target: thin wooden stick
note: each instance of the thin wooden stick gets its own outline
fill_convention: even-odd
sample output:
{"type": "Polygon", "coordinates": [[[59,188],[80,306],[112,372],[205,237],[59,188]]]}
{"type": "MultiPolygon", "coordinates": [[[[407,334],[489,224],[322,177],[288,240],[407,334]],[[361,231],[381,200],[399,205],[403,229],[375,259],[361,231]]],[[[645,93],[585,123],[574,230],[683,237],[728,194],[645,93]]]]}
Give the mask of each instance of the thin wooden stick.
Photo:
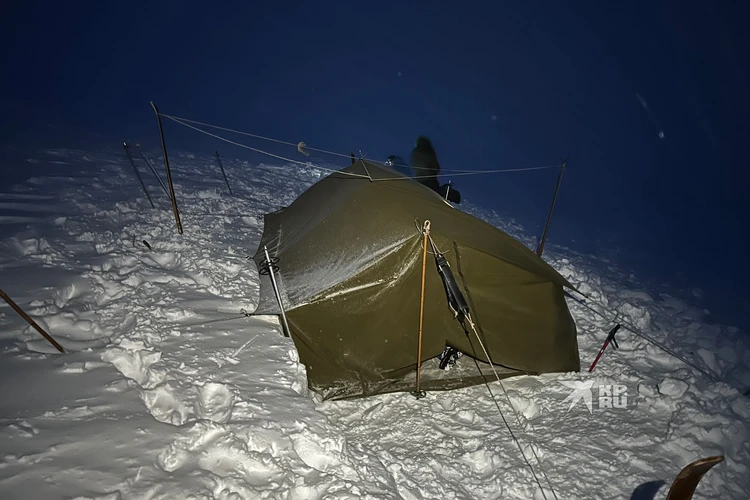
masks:
{"type": "Polygon", "coordinates": [[[129,146],[127,142],[123,140],[123,147],[128,158],[134,170],[136,176],[138,180],[152,207],[155,208],[155,206],[150,195],[142,178],[135,164],[132,156],[130,152],[129,146]]]}
{"type": "Polygon", "coordinates": [[[537,254],[540,258],[543,252],[551,221],[556,202],[563,177],[567,163],[569,157],[561,166],[556,185],[551,206],[545,226],[541,239],[540,243],[537,250],[537,254]]]}
{"type": "Polygon", "coordinates": [[[183,232],[175,195],[168,158],[161,117],[157,108],[154,102],[150,100],[150,103],[155,113],[157,118],[163,152],[167,178],[171,196],[172,208],[179,234],[183,234],[183,232]]]}
{"type": "Polygon", "coordinates": [[[222,173],[229,191],[230,195],[233,195],[232,191],[227,178],[220,156],[218,152],[219,151],[215,151],[215,154],[217,161],[222,173]]]}
{"type": "Polygon", "coordinates": [[[63,347],[59,344],[48,334],[29,316],[0,288],[0,296],[22,317],[34,328],[48,341],[61,353],[65,353],[63,347]]]}
{"type": "Polygon", "coordinates": [[[424,395],[420,389],[421,383],[421,364],[422,350],[423,328],[424,304],[426,275],[427,245],[430,232],[430,221],[426,220],[423,227],[423,260],[421,285],[420,306],[419,329],[418,352],[416,382],[416,390],[414,394],[417,398],[423,397],[424,395]]]}
{"type": "Polygon", "coordinates": [[[171,198],[169,192],[164,183],[156,171],[152,163],[148,157],[144,154],[139,144],[135,144],[139,149],[139,153],[141,157],[155,176],[160,185],[167,196],[171,198]]]}

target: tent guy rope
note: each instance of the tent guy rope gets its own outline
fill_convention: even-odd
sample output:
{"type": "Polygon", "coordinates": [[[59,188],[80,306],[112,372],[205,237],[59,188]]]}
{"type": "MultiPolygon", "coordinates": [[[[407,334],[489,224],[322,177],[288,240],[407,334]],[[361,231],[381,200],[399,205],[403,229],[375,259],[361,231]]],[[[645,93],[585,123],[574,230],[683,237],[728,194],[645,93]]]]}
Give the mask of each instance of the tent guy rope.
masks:
{"type": "Polygon", "coordinates": [[[595,300],[582,292],[575,289],[573,290],[585,299],[598,306],[606,312],[614,313],[615,317],[611,320],[603,313],[592,307],[583,300],[575,298],[572,294],[568,293],[568,296],[593,313],[605,320],[614,323],[619,323],[625,329],[655,346],[664,352],[681,361],[704,375],[714,382],[722,382],[718,376],[709,372],[654,338],[644,332],[636,326],[622,317],[619,311],[613,311],[603,304],[595,300]]]}
{"type": "MultiPolygon", "coordinates": [[[[292,159],[249,146],[197,127],[196,125],[222,130],[293,147],[299,152],[302,142],[294,143],[239,131],[205,123],[160,113],[160,116],[171,120],[186,127],[230,144],[281,160],[318,169],[332,173],[337,173],[354,177],[369,178],[365,175],[324,168],[311,163],[292,159]]],[[[411,179],[422,179],[426,178],[481,175],[542,170],[546,169],[559,168],[559,165],[544,165],[528,167],[487,170],[473,170],[441,169],[440,174],[405,177],[406,176],[370,179],[375,182],[390,181],[401,181],[411,179]]],[[[304,150],[315,151],[336,156],[350,158],[350,155],[310,147],[305,144],[304,150]]],[[[368,159],[375,164],[384,165],[386,163],[368,159]]]]}
{"type": "MultiPolygon", "coordinates": [[[[308,167],[315,168],[333,173],[335,172],[354,177],[358,177],[368,179],[365,175],[340,171],[317,166],[309,162],[303,162],[271,153],[231,140],[204,130],[167,115],[160,115],[175,122],[194,130],[217,139],[239,147],[243,148],[262,154],[278,159],[301,165],[308,167]]],[[[295,143],[295,149],[297,146],[295,143]]]]}
{"type": "MultiPolygon", "coordinates": [[[[470,315],[468,313],[465,317],[479,343],[495,377],[503,392],[515,416],[520,427],[522,424],[520,417],[507,392],[501,379],[498,374],[485,346],[470,315]]],[[[546,495],[539,479],[534,469],[526,455],[520,442],[514,433],[503,413],[484,375],[482,375],[492,398],[498,408],[503,421],[511,436],[517,445],[525,461],[531,470],[534,477],[541,490],[543,497],[547,499],[546,495]]],[[[554,497],[557,500],[558,498],[546,472],[538,455],[534,449],[533,445],[529,446],[554,497]]],[[[478,363],[477,367],[481,373],[478,363]]]]}

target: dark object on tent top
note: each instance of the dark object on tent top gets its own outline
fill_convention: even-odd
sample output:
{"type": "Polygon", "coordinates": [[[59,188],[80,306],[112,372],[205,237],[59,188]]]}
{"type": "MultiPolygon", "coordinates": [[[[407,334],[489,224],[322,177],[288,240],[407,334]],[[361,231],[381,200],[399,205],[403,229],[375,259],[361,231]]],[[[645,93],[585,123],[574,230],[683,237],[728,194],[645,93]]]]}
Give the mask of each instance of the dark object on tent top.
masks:
{"type": "MultiPolygon", "coordinates": [[[[412,171],[410,166],[402,157],[395,155],[389,155],[385,163],[389,167],[406,176],[411,177],[415,175],[412,171]]],[[[460,204],[461,200],[461,193],[449,183],[437,187],[436,192],[443,198],[452,203],[460,204]]],[[[426,185],[432,189],[438,185],[436,176],[433,180],[433,178],[429,179],[429,183],[421,182],[425,179],[415,179],[419,182],[426,185]]],[[[356,162],[352,161],[352,165],[356,162]]]]}
{"type": "Polygon", "coordinates": [[[435,191],[439,191],[439,186],[438,177],[440,170],[440,166],[436,152],[429,138],[423,136],[419,136],[416,141],[415,146],[411,153],[410,159],[416,180],[435,191]]]}
{"type": "MultiPolygon", "coordinates": [[[[293,340],[307,371],[310,388],[331,399],[413,390],[416,366],[422,258],[420,226],[429,218],[433,240],[448,261],[470,307],[472,317],[501,376],[580,370],[575,326],[565,302],[562,288],[571,285],[557,272],[518,241],[493,226],[451,207],[436,192],[409,180],[377,181],[393,177],[393,170],[360,160],[312,186],[287,208],[266,215],[264,231],[255,261],[258,265],[264,260],[263,247],[267,245],[270,255],[279,259],[277,277],[293,340]],[[368,175],[373,179],[349,176],[345,173],[368,175]]],[[[432,256],[428,254],[424,318],[423,359],[422,386],[426,390],[451,389],[484,382],[472,358],[477,359],[485,376],[491,372],[476,338],[467,336],[447,304],[446,294],[432,256]],[[452,371],[439,370],[437,358],[448,344],[466,354],[452,371]]],[[[279,314],[269,277],[262,276],[258,314],[279,314]]]]}

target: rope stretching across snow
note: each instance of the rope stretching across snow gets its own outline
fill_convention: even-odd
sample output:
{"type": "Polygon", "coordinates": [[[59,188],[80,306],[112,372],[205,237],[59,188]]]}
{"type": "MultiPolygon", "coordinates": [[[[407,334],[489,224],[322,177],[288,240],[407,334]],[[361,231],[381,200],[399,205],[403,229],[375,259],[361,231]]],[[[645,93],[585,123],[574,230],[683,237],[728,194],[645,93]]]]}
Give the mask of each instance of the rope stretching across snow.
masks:
{"type": "MultiPolygon", "coordinates": [[[[620,323],[624,328],[640,338],[642,338],[666,353],[681,361],[704,375],[714,382],[722,382],[718,376],[709,372],[654,338],[623,318],[619,312],[613,311],[603,304],[594,300],[594,299],[579,291],[574,290],[585,299],[601,307],[604,311],[614,313],[615,315],[613,322],[620,323]]],[[[568,293],[568,296],[601,318],[609,321],[606,315],[592,307],[583,300],[577,299],[568,293]]]]}

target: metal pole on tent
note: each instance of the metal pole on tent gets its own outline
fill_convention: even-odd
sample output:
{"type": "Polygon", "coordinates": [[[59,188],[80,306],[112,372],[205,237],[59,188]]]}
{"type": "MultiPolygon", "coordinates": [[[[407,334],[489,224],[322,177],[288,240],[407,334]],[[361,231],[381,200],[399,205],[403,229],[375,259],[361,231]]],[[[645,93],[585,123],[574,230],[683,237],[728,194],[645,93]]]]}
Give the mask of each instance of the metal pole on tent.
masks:
{"type": "Polygon", "coordinates": [[[218,152],[219,151],[215,151],[215,156],[224,178],[230,194],[231,195],[233,194],[226,175],[220,156],[218,152]]]}
{"type": "Polygon", "coordinates": [[[127,157],[129,160],[134,170],[136,176],[143,190],[146,195],[148,200],[153,208],[155,208],[155,206],[142,178],[138,171],[130,152],[128,143],[125,141],[123,141],[123,147],[127,157]]]}
{"type": "Polygon", "coordinates": [[[162,148],[163,152],[166,171],[172,205],[172,208],[179,234],[183,234],[183,230],[177,206],[175,194],[173,185],[165,140],[163,130],[161,116],[154,102],[150,100],[150,103],[156,115],[159,129],[162,148]]]}
{"type": "Polygon", "coordinates": [[[264,251],[268,268],[268,273],[270,276],[275,294],[279,305],[283,322],[283,332],[285,337],[290,337],[291,332],[290,331],[286,316],[285,311],[278,287],[275,277],[274,270],[274,261],[271,259],[266,246],[264,244],[264,251]]]}
{"type": "Polygon", "coordinates": [[[0,288],[0,295],[4,300],[7,303],[24,319],[35,329],[49,342],[61,353],[66,353],[62,346],[58,343],[47,333],[29,316],[0,288]]]}
{"type": "Polygon", "coordinates": [[[543,252],[546,240],[552,217],[558,195],[562,180],[569,157],[568,157],[561,166],[556,185],[550,210],[548,216],[540,243],[537,250],[537,255],[541,257],[543,252]]]}

